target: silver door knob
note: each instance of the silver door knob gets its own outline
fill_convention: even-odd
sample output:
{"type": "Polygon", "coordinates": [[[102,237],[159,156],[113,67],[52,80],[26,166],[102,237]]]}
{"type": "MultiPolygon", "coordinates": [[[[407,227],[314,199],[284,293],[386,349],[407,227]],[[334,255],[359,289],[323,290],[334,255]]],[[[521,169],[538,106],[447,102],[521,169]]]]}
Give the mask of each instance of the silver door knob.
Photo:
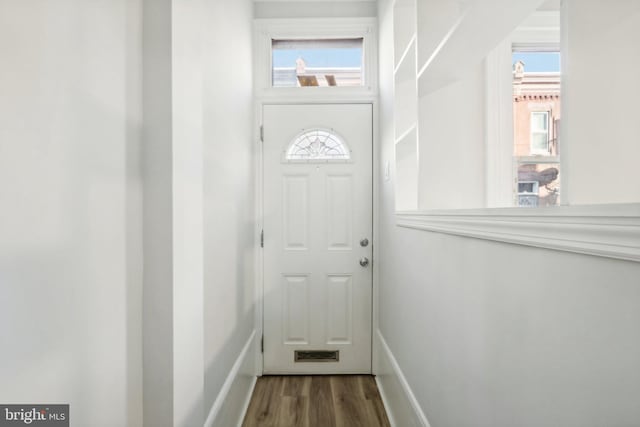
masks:
{"type": "Polygon", "coordinates": [[[362,267],[366,267],[369,263],[369,259],[366,257],[364,257],[360,259],[359,263],[362,267]]]}

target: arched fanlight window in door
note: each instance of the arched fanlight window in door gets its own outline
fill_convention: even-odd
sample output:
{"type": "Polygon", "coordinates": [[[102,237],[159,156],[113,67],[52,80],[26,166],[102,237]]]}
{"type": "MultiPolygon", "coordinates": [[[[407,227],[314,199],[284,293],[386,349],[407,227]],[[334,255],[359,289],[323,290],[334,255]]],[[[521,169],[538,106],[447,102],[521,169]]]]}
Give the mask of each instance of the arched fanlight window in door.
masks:
{"type": "Polygon", "coordinates": [[[343,139],[332,130],[319,128],[308,129],[297,135],[289,145],[284,156],[286,161],[347,161],[351,159],[351,151],[343,139]]]}

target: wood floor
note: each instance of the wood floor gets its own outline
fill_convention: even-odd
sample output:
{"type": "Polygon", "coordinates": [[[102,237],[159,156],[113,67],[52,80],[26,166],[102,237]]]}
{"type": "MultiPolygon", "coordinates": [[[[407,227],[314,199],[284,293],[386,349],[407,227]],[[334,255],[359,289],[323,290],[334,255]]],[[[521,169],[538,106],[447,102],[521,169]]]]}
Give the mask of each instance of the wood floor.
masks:
{"type": "Polygon", "coordinates": [[[373,376],[365,375],[337,375],[335,376],[263,376],[258,378],[244,422],[242,427],[389,427],[389,422],[373,376]]]}

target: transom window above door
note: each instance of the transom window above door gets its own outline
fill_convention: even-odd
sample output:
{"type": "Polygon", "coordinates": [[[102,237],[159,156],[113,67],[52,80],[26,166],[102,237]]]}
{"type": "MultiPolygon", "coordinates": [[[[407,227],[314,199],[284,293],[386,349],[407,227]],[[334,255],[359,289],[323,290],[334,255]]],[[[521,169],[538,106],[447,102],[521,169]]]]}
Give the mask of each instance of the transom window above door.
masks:
{"type": "Polygon", "coordinates": [[[309,39],[271,39],[272,69],[272,87],[315,87],[319,86],[332,87],[354,87],[363,86],[363,37],[357,38],[309,39]]]}
{"type": "Polygon", "coordinates": [[[372,17],[366,18],[334,18],[256,19],[254,27],[255,40],[254,47],[254,93],[257,99],[273,99],[289,102],[295,100],[332,103],[339,99],[346,102],[361,101],[370,102],[377,98],[377,19],[372,17]]]}

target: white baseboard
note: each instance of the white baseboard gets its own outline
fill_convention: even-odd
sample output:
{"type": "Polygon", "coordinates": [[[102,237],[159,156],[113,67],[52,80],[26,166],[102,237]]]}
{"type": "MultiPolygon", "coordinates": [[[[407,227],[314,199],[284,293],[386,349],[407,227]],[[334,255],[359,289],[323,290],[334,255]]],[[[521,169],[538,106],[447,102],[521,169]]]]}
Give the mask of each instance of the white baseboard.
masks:
{"type": "Polygon", "coordinates": [[[205,427],[218,427],[241,426],[252,395],[257,378],[254,371],[254,353],[253,348],[255,344],[255,337],[256,333],[254,329],[238,357],[225,381],[219,394],[211,408],[205,423],[205,427]]]}
{"type": "Polygon", "coordinates": [[[378,364],[376,380],[390,423],[392,427],[431,427],[400,368],[379,329],[376,334],[376,342],[378,358],[378,364]]]}

